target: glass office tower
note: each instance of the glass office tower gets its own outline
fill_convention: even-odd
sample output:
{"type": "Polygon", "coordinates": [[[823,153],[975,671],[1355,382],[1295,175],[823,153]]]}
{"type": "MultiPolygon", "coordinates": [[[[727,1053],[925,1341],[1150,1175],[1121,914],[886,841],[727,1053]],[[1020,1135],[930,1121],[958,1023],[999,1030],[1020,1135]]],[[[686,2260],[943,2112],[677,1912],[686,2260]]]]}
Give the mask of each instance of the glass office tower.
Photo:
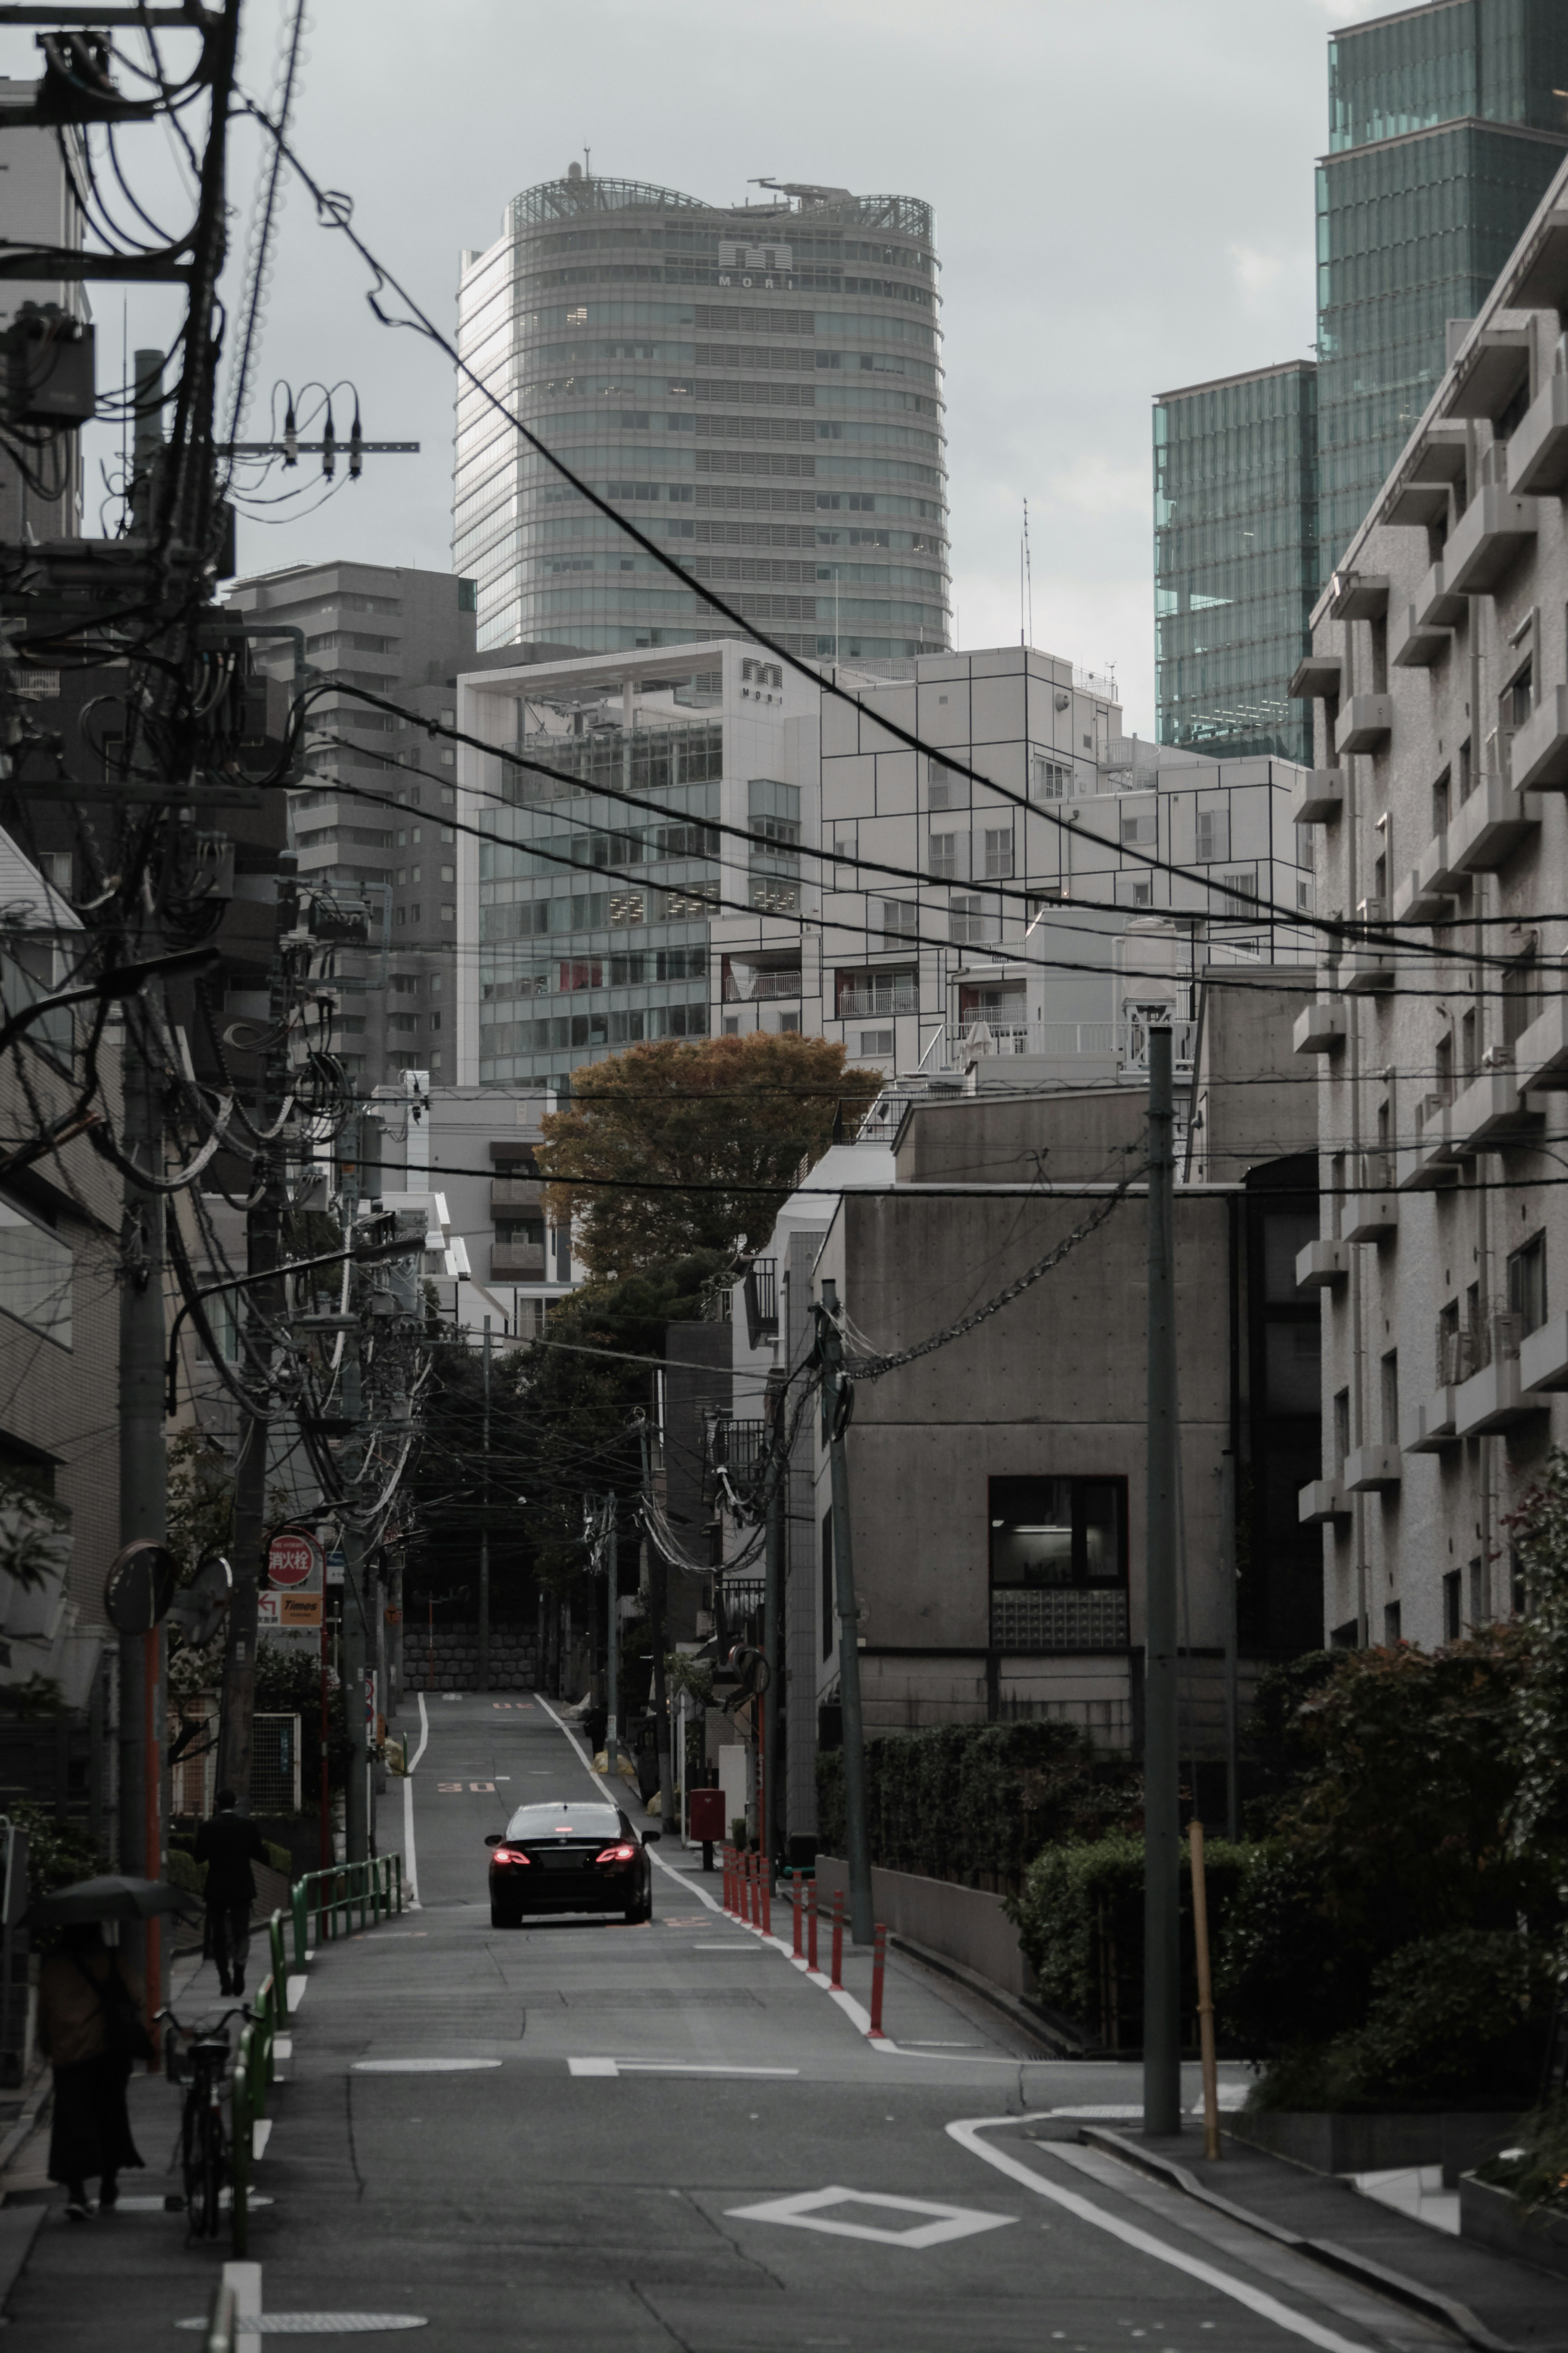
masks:
{"type": "Polygon", "coordinates": [[[1310,710],[1289,698],[1289,681],[1308,645],[1310,613],[1318,591],[1317,371],[1311,362],[1294,362],[1158,396],[1153,411],[1158,740],[1217,757],[1281,757],[1310,765],[1310,710]]]}
{"type": "Polygon", "coordinates": [[[724,209],[658,186],[590,176],[574,164],[564,177],[520,194],[489,250],[465,255],[459,291],[459,349],[482,381],[580,475],[679,561],[695,584],[685,588],[561,482],[476,389],[458,387],[453,542],[465,575],[477,580],[481,649],[543,637],[592,652],[658,648],[733,634],[706,606],[700,583],[711,583],[750,619],[807,658],[910,657],[948,645],[948,543],[938,268],[930,206],[910,197],[784,185],[756,205],[724,209]]]}
{"type": "Polygon", "coordinates": [[[1326,580],[1426,406],[1447,363],[1447,322],[1474,316],[1562,160],[1568,139],[1568,10],[1560,0],[1436,0],[1430,5],[1341,29],[1330,40],[1330,151],[1317,167],[1320,499],[1322,577],[1326,580]]]}

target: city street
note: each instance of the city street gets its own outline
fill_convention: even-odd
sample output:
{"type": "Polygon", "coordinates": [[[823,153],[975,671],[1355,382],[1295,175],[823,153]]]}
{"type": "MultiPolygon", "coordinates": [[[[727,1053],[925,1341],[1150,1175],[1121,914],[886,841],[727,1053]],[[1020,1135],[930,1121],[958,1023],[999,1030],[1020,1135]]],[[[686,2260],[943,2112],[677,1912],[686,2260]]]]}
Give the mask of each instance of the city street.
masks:
{"type": "MultiPolygon", "coordinates": [[[[718,1887],[675,1848],[656,1873],[654,1922],[489,1928],[483,1840],[522,1799],[588,1794],[586,1765],[542,1700],[431,1699],[427,1740],[411,1787],[419,1907],[376,1931],[319,1949],[292,2022],[292,2055],[275,2097],[251,2239],[271,2328],[427,2327],[431,2347],[777,2348],[1415,2348],[1454,2341],[1438,2327],[1075,2140],[1095,2116],[1137,2131],[1137,2067],[1040,2062],[971,1997],[904,1961],[889,1969],[886,2053],[874,2049],[845,2007],[717,1907],[718,1887]]],[[[153,2348],[204,2310],[224,2250],[186,2244],[183,2219],[157,2211],[166,2179],[150,2170],[124,2211],[71,2229],[55,2198],[7,2307],[25,2341],[72,2348],[101,2344],[108,2313],[118,2346],[153,2348]]],[[[167,2162],[175,2116],[173,2090],[155,2077],[135,2086],[136,2127],[151,2169],[167,2162]]],[[[395,1780],[379,1808],[384,1847],[401,1830],[405,1792],[395,1780]]],[[[846,1975],[861,1997],[869,1973],[858,1957],[846,1975]]]]}

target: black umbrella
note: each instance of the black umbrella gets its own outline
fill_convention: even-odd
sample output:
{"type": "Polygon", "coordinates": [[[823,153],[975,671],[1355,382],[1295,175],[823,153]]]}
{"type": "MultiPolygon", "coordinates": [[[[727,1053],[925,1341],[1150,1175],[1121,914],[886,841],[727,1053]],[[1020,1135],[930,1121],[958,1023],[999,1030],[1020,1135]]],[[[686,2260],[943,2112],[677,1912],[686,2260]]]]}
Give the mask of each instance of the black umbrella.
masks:
{"type": "Polygon", "coordinates": [[[121,1875],[101,1875],[58,1889],[35,1901],[28,1916],[36,1926],[58,1926],[90,1921],[136,1921],[164,1914],[199,1910],[190,1894],[167,1883],[121,1875]]]}

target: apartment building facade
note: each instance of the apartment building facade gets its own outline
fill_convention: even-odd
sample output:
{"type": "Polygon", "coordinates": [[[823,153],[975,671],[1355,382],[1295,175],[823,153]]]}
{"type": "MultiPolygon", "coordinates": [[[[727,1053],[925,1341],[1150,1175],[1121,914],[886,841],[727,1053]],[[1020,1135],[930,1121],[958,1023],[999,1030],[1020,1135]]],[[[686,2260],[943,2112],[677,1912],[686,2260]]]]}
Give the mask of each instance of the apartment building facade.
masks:
{"type": "Polygon", "coordinates": [[[1298,1025],[1297,1048],[1321,1070],[1321,1171],[1332,1215],[1300,1268],[1322,1292],[1325,1449],[1321,1478],[1302,1492],[1301,1515],[1322,1523],[1328,1623],[1342,1641],[1407,1638],[1428,1645],[1508,1613],[1522,1601],[1506,1522],[1568,1422],[1560,1391],[1568,1386],[1568,1218],[1558,1188],[1567,1070],[1561,979],[1568,861],[1568,541],[1560,493],[1568,480],[1568,169],[1562,170],[1447,371],[1314,615],[1313,649],[1296,682],[1314,706],[1318,766],[1304,776],[1296,815],[1317,829],[1320,904],[1349,927],[1321,950],[1318,1000],[1298,1025]]]}
{"type": "Polygon", "coordinates": [[[453,566],[477,584],[479,646],[489,649],[537,638],[605,651],[664,647],[732,634],[702,597],[710,582],[747,618],[809,657],[910,656],[948,642],[949,581],[940,295],[931,207],[916,198],[770,182],[757,203],[724,208],[655,185],[594,175],[574,163],[563,176],[523,191],[508,206],[497,242],[464,255],[458,290],[458,351],[483,387],[464,385],[458,401],[453,566]],[[682,586],[518,441],[508,411],[536,431],[575,473],[679,562],[693,585],[682,586]]]}

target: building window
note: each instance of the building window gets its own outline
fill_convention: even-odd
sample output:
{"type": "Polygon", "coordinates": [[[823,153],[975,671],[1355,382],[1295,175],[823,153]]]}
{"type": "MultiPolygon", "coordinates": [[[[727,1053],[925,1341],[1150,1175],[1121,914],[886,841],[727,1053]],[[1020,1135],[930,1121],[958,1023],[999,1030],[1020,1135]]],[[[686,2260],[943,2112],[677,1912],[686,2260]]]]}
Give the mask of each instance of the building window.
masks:
{"type": "Polygon", "coordinates": [[[1153,904],[1153,888],[1152,876],[1143,872],[1119,873],[1114,879],[1113,902],[1118,907],[1148,908],[1153,904]]]}
{"type": "Polygon", "coordinates": [[[936,758],[929,758],[927,770],[928,785],[928,807],[933,810],[944,810],[963,805],[958,794],[962,780],[936,758]]]}
{"type": "Polygon", "coordinates": [[[1011,878],[1014,871],[1014,838],[1011,827],[1001,828],[986,828],[984,834],[984,870],[987,880],[1003,880],[1011,878]]]}
{"type": "Polygon", "coordinates": [[[1462,1631],[1462,1572],[1456,1569],[1444,1575],[1442,1581],[1443,1610],[1443,1638],[1446,1642],[1454,1642],[1460,1639],[1462,1631]]]}
{"type": "Polygon", "coordinates": [[[890,1057],[894,1051],[895,1031],[890,1029],[862,1029],[859,1034],[858,1050],[862,1057],[890,1057]]]}
{"type": "Polygon", "coordinates": [[[1152,811],[1147,813],[1123,814],[1121,822],[1121,838],[1124,847],[1154,847],[1157,843],[1158,833],[1157,816],[1152,811]]]}
{"type": "Polygon", "coordinates": [[[1546,1238],[1542,1229],[1510,1256],[1508,1262],[1508,1292],[1510,1310],[1519,1316],[1521,1338],[1540,1328],[1547,1319],[1546,1263],[1546,1238]]]}
{"type": "Polygon", "coordinates": [[[992,1647],[1010,1651],[1121,1650],[1128,1644],[1125,1479],[1081,1477],[994,1478],[988,1483],[992,1647]]]}
{"type": "Polygon", "coordinates": [[[1391,1351],[1383,1356],[1380,1367],[1383,1440],[1386,1446],[1397,1446],[1399,1442],[1399,1388],[1397,1351],[1391,1351]]]}
{"type": "Polygon", "coordinates": [[[1474,1628],[1490,1623],[1491,1614],[1486,1561],[1483,1556],[1473,1556],[1468,1564],[1468,1623],[1474,1628]]]}
{"type": "Polygon", "coordinates": [[[1332,1430],[1334,1452],[1333,1466],[1336,1476],[1341,1472],[1350,1451],[1350,1393],[1348,1388],[1338,1391],[1333,1398],[1332,1417],[1332,1430]]]}
{"type": "Polygon", "coordinates": [[[1034,797],[1044,802],[1060,801],[1071,797],[1073,771],[1070,765],[1037,754],[1032,761],[1031,778],[1034,797]]]}
{"type": "Polygon", "coordinates": [[[456,917],[456,909],[455,904],[443,904],[440,911],[442,923],[455,923],[456,917]]]}
{"type": "Polygon", "coordinates": [[[916,903],[883,901],[881,904],[881,926],[885,943],[895,947],[919,935],[919,911],[916,903]]]}
{"type": "Polygon", "coordinates": [[[798,1012],[784,1012],[779,1016],[779,1029],[782,1034],[798,1034],[800,1030],[800,1016],[798,1012]]]}
{"type": "Polygon", "coordinates": [[[455,883],[455,866],[448,864],[443,864],[440,870],[440,879],[443,883],[449,885],[455,883]]]}
{"type": "Polygon", "coordinates": [[[995,915],[985,913],[981,897],[953,897],[950,902],[950,936],[954,944],[973,944],[996,940],[999,936],[999,920],[995,915]]]}
{"type": "Polygon", "coordinates": [[[949,881],[959,879],[958,848],[960,837],[956,832],[932,833],[930,837],[929,871],[933,880],[949,881]]]}
{"type": "Polygon", "coordinates": [[[1527,661],[1509,684],[1503,698],[1505,714],[1508,723],[1514,731],[1523,727],[1528,720],[1533,707],[1532,662],[1527,661]]]}
{"type": "Polygon", "coordinates": [[[835,1018],[843,1020],[860,1017],[917,1012],[919,1005],[917,967],[837,971],[835,977],[835,1018]]]}
{"type": "Polygon", "coordinates": [[[1395,1649],[1400,1645],[1402,1639],[1401,1622],[1402,1615],[1401,1606],[1398,1600],[1385,1605],[1384,1611],[1384,1640],[1385,1648],[1395,1649]]]}
{"type": "Polygon", "coordinates": [[[0,1309],[34,1331],[68,1349],[72,1344],[72,1305],[74,1255],[70,1246],[51,1229],[9,1201],[0,1198],[0,1309]]]}
{"type": "Polygon", "coordinates": [[[1195,821],[1195,856],[1198,862],[1212,862],[1226,859],[1230,854],[1230,828],[1228,808],[1198,810],[1195,821]]]}

